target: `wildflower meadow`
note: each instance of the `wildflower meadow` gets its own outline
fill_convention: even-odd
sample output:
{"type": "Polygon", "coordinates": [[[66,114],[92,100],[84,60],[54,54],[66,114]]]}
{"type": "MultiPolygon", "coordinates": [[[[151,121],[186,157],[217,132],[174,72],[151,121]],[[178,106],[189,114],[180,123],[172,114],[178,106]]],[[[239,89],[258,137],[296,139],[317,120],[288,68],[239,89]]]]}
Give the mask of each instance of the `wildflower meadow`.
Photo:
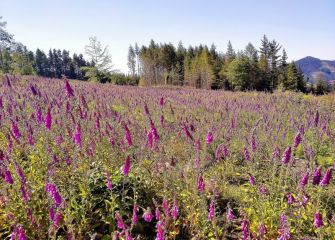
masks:
{"type": "Polygon", "coordinates": [[[4,75],[0,84],[0,239],[24,240],[37,239],[128,239],[281,239],[335,239],[335,183],[332,177],[335,157],[335,95],[317,97],[300,93],[284,92],[269,93],[253,92],[235,92],[153,87],[144,88],[35,77],[23,77],[4,75]]]}

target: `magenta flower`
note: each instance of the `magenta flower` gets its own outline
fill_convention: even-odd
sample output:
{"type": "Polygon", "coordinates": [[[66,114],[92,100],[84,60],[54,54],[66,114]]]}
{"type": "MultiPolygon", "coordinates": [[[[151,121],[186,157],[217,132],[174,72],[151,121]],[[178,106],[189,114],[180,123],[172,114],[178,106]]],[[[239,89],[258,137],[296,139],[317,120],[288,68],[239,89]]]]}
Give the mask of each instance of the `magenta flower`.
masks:
{"type": "Polygon", "coordinates": [[[116,218],[118,228],[122,229],[126,228],[125,227],[123,220],[120,215],[118,211],[116,211],[115,214],[115,220],[116,218]]]}
{"type": "Polygon", "coordinates": [[[306,187],[304,186],[307,185],[309,177],[309,172],[306,172],[302,177],[299,182],[300,187],[302,188],[306,187]]]}
{"type": "Polygon", "coordinates": [[[197,182],[197,188],[199,192],[202,192],[203,191],[205,186],[202,175],[199,175],[197,182]]]}
{"type": "Polygon", "coordinates": [[[54,221],[55,217],[55,215],[54,208],[50,207],[52,208],[49,208],[49,217],[51,221],[54,221]]]}
{"type": "Polygon", "coordinates": [[[249,153],[248,148],[244,146],[244,158],[247,162],[248,161],[250,160],[250,156],[249,153]]]}
{"type": "Polygon", "coordinates": [[[161,220],[157,222],[156,227],[156,232],[157,232],[155,240],[162,240],[166,239],[164,237],[165,232],[164,231],[164,222],[161,220]]]}
{"type": "Polygon", "coordinates": [[[80,147],[82,146],[81,141],[81,129],[80,124],[77,124],[76,129],[74,136],[74,142],[80,147]]]}
{"type": "Polygon", "coordinates": [[[54,202],[58,208],[61,205],[62,201],[62,199],[58,191],[57,192],[57,188],[56,185],[51,183],[47,183],[45,187],[46,192],[48,192],[50,197],[54,200],[54,202]]]}
{"type": "Polygon", "coordinates": [[[288,164],[291,157],[291,148],[289,145],[285,150],[282,156],[282,163],[287,164],[288,164]]]}
{"type": "Polygon", "coordinates": [[[179,210],[177,204],[176,199],[174,199],[174,202],[171,210],[171,214],[174,220],[176,221],[178,217],[179,210]]]}
{"type": "Polygon", "coordinates": [[[249,175],[249,182],[251,186],[255,186],[256,184],[255,178],[250,174],[249,175]]]}
{"type": "Polygon", "coordinates": [[[280,217],[280,235],[281,233],[279,240],[289,240],[291,238],[290,233],[290,228],[288,220],[286,215],[284,214],[286,213],[282,213],[280,217]]]}
{"type": "Polygon", "coordinates": [[[5,169],[4,176],[6,182],[12,185],[14,182],[13,178],[12,177],[11,172],[7,169],[6,171],[5,169]]]}
{"type": "Polygon", "coordinates": [[[241,224],[241,226],[243,234],[243,240],[248,240],[250,235],[250,228],[249,230],[250,226],[249,221],[246,219],[244,219],[241,224]]]}
{"type": "Polygon", "coordinates": [[[290,193],[289,193],[285,196],[287,197],[287,201],[289,205],[293,204],[295,201],[295,200],[294,196],[290,193]]]}
{"type": "Polygon", "coordinates": [[[132,223],[134,225],[135,225],[138,219],[137,215],[138,207],[136,204],[136,202],[133,207],[132,223]]]}
{"type": "Polygon", "coordinates": [[[165,198],[164,198],[162,203],[162,207],[165,215],[167,218],[170,216],[169,205],[169,203],[167,199],[165,198]]]}
{"type": "Polygon", "coordinates": [[[45,117],[45,126],[49,131],[51,128],[52,122],[52,118],[50,109],[49,108],[45,117]]]}
{"type": "Polygon", "coordinates": [[[161,97],[159,103],[162,108],[164,104],[164,99],[165,98],[161,97]]]}
{"type": "Polygon", "coordinates": [[[318,185],[320,183],[321,179],[321,175],[322,175],[321,171],[321,167],[319,167],[315,169],[313,173],[313,182],[312,180],[313,185],[318,185]]]}
{"type": "Polygon", "coordinates": [[[128,127],[126,126],[128,125],[124,125],[125,137],[126,140],[129,146],[132,146],[133,144],[131,134],[128,127]]]}
{"type": "Polygon", "coordinates": [[[213,221],[215,214],[214,201],[212,200],[210,204],[209,209],[208,217],[210,221],[213,221]]]}
{"type": "Polygon", "coordinates": [[[152,215],[151,209],[149,206],[145,212],[144,211],[143,217],[146,222],[151,222],[153,218],[153,213],[152,215]]]}
{"type": "Polygon", "coordinates": [[[262,237],[267,233],[267,229],[265,225],[262,223],[261,223],[259,227],[259,235],[262,237]]]}
{"type": "Polygon", "coordinates": [[[54,228],[57,229],[58,228],[63,217],[62,213],[61,212],[57,212],[54,219],[54,228]]]}
{"type": "Polygon", "coordinates": [[[301,142],[302,139],[301,134],[302,133],[298,132],[295,137],[294,139],[294,143],[293,147],[296,148],[298,147],[301,142]]]}
{"type": "Polygon", "coordinates": [[[251,148],[252,152],[255,152],[257,149],[257,145],[255,137],[253,135],[251,142],[251,148]]]}
{"type": "Polygon", "coordinates": [[[69,98],[73,96],[74,96],[74,92],[68,81],[69,80],[65,80],[65,87],[66,93],[69,98]]]}
{"type": "Polygon", "coordinates": [[[12,122],[11,127],[11,131],[15,139],[18,140],[22,136],[16,123],[12,122]]]}
{"type": "Polygon", "coordinates": [[[209,131],[206,135],[206,142],[207,144],[211,144],[213,141],[214,140],[212,132],[209,131]]]}
{"type": "Polygon", "coordinates": [[[24,230],[22,226],[19,226],[15,227],[14,231],[11,235],[11,239],[22,240],[26,240],[25,230],[24,230]]]}
{"type": "Polygon", "coordinates": [[[23,199],[25,203],[28,203],[30,196],[30,194],[27,194],[25,187],[26,186],[22,184],[20,188],[21,194],[23,199]]]}
{"type": "Polygon", "coordinates": [[[323,178],[320,183],[320,186],[326,186],[330,184],[330,182],[332,175],[332,168],[328,168],[323,178]]]}
{"type": "Polygon", "coordinates": [[[233,210],[229,207],[227,211],[227,217],[229,221],[233,221],[235,218],[235,216],[233,210]]]}
{"type": "Polygon", "coordinates": [[[314,226],[317,228],[319,228],[323,226],[324,225],[323,223],[322,216],[321,214],[317,212],[317,213],[314,214],[314,226]]]}
{"type": "Polygon", "coordinates": [[[110,175],[107,171],[106,175],[107,185],[108,190],[110,190],[111,192],[112,188],[112,184],[110,179],[110,175]]]}
{"type": "Polygon", "coordinates": [[[131,165],[130,157],[128,155],[127,157],[124,164],[123,169],[123,173],[125,176],[129,176],[128,175],[130,171],[131,165]]]}

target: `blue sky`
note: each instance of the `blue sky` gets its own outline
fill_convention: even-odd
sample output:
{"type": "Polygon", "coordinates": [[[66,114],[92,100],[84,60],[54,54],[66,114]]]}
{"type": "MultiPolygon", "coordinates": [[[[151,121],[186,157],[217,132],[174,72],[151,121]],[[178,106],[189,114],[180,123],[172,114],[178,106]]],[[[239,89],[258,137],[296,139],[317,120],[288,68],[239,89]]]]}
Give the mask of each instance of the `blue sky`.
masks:
{"type": "Polygon", "coordinates": [[[232,1],[220,0],[192,0],[147,0],[139,1],[121,0],[117,1],[111,0],[0,0],[0,14],[7,23],[7,30],[15,35],[15,39],[23,43],[33,50],[38,47],[46,51],[50,48],[67,49],[71,52],[84,53],[84,47],[88,42],[89,36],[96,35],[102,43],[109,46],[115,67],[127,73],[127,53],[129,45],[136,42],[140,45],[149,43],[151,38],[158,42],[171,42],[176,44],[181,40],[185,46],[203,43],[209,45],[214,43],[219,51],[225,51],[228,40],[232,42],[234,49],[243,49],[250,40],[257,48],[264,33],[271,39],[275,39],[286,48],[290,59],[299,59],[308,55],[331,60],[335,60],[335,0],[283,0],[279,1],[271,0],[236,0],[232,1]]]}

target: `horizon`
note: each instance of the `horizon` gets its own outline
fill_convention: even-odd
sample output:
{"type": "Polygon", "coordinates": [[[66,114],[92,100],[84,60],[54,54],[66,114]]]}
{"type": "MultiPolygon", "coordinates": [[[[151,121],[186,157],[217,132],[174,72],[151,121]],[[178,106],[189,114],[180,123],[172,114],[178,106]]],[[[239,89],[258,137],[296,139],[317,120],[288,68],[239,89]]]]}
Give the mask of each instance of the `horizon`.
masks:
{"type": "Polygon", "coordinates": [[[202,1],[145,1],[136,4],[129,1],[114,1],[110,2],[104,1],[90,3],[86,1],[78,2],[74,1],[69,3],[63,0],[55,2],[39,0],[32,2],[2,0],[0,4],[0,14],[7,23],[7,30],[14,35],[15,40],[21,42],[34,52],[38,48],[46,52],[51,48],[70,50],[70,54],[77,53],[83,53],[85,57],[84,47],[88,44],[90,36],[97,36],[103,45],[108,45],[113,60],[114,68],[126,73],[128,72],[127,61],[128,46],[137,42],[139,46],[148,45],[151,39],[158,43],[172,43],[176,46],[180,40],[185,47],[205,44],[209,46],[214,43],[219,52],[225,52],[229,39],[235,50],[243,50],[250,41],[257,49],[260,44],[260,40],[264,34],[270,39],[275,39],[285,48],[288,54],[289,60],[298,60],[305,57],[310,56],[324,60],[335,60],[335,48],[333,43],[335,39],[334,24],[332,20],[332,15],[335,10],[335,2],[329,0],[318,2],[312,0],[291,2],[287,0],[279,2],[269,2],[262,0],[254,2],[230,2],[210,1],[210,3],[202,1]],[[87,15],[94,15],[93,19],[87,15]]]}

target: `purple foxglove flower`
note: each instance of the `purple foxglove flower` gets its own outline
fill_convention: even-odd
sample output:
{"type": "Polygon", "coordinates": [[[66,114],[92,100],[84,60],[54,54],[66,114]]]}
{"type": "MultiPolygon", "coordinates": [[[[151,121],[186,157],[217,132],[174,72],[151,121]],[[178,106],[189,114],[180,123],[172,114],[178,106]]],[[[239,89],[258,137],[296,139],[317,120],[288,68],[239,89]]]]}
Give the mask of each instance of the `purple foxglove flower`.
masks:
{"type": "Polygon", "coordinates": [[[159,103],[162,108],[164,105],[164,99],[165,98],[161,97],[159,103]]]}
{"type": "Polygon", "coordinates": [[[116,211],[115,214],[115,218],[117,222],[117,225],[119,229],[124,229],[125,227],[123,220],[120,215],[119,212],[116,211]]]}
{"type": "Polygon", "coordinates": [[[124,164],[123,169],[123,173],[125,176],[129,176],[128,175],[130,171],[131,165],[130,157],[128,155],[127,157],[124,164]]]}
{"type": "Polygon", "coordinates": [[[295,200],[294,196],[290,193],[289,193],[285,196],[287,197],[287,201],[289,205],[293,204],[295,201],[295,200]]]}
{"type": "Polygon", "coordinates": [[[215,215],[215,211],[214,202],[213,199],[210,204],[209,209],[208,217],[210,221],[213,221],[215,215]]]}
{"type": "Polygon", "coordinates": [[[37,108],[37,109],[34,115],[37,123],[40,124],[43,122],[42,112],[40,108],[37,108]]]}
{"type": "Polygon", "coordinates": [[[233,221],[235,218],[235,216],[233,210],[229,207],[227,211],[227,218],[229,221],[233,221]]]}
{"type": "Polygon", "coordinates": [[[114,231],[113,236],[112,240],[113,239],[114,240],[118,240],[119,238],[119,233],[116,231],[114,231]]]}
{"type": "Polygon", "coordinates": [[[313,182],[312,180],[313,185],[318,185],[320,182],[322,173],[321,172],[321,167],[319,167],[315,169],[313,173],[313,182]]]}
{"type": "Polygon", "coordinates": [[[166,239],[164,237],[165,232],[164,231],[164,222],[160,220],[161,221],[158,221],[156,225],[156,230],[157,234],[156,235],[156,239],[154,240],[162,240],[166,239]]]}
{"type": "Polygon", "coordinates": [[[251,142],[251,148],[252,152],[255,152],[257,149],[257,145],[255,137],[253,135],[251,142]]]}
{"type": "Polygon", "coordinates": [[[178,217],[179,210],[177,204],[176,199],[174,199],[174,202],[171,210],[171,214],[174,220],[176,221],[178,217]]]}
{"type": "Polygon", "coordinates": [[[244,219],[242,222],[241,226],[242,228],[243,236],[243,240],[248,240],[250,235],[250,231],[249,229],[250,225],[247,219],[244,219]]]}
{"type": "Polygon", "coordinates": [[[128,125],[124,125],[125,136],[125,140],[126,139],[129,146],[130,148],[133,144],[131,134],[128,127],[126,126],[128,125]]]}
{"type": "Polygon", "coordinates": [[[96,129],[100,129],[100,119],[98,115],[96,118],[95,125],[96,129]]]}
{"type": "Polygon", "coordinates": [[[267,195],[269,192],[268,188],[264,185],[262,183],[259,187],[259,192],[264,195],[267,195]]]}
{"type": "Polygon", "coordinates": [[[144,109],[146,114],[149,115],[150,115],[150,113],[147,105],[145,102],[144,109]]]}
{"type": "Polygon", "coordinates": [[[282,163],[287,164],[288,164],[291,157],[291,148],[289,145],[285,150],[282,156],[282,163]]]}
{"type": "Polygon", "coordinates": [[[300,144],[302,139],[301,134],[302,133],[298,132],[295,137],[294,139],[294,143],[293,147],[296,149],[299,145],[300,144]]]}
{"type": "Polygon", "coordinates": [[[22,136],[16,123],[12,122],[11,127],[11,131],[15,139],[18,140],[22,136]]]}
{"type": "Polygon", "coordinates": [[[136,202],[133,207],[132,223],[134,225],[135,225],[138,219],[137,215],[138,207],[136,204],[136,202]]]}
{"type": "Polygon", "coordinates": [[[34,141],[33,136],[29,131],[27,134],[27,136],[28,144],[32,146],[34,145],[34,141]]]}
{"type": "Polygon", "coordinates": [[[322,215],[319,213],[315,213],[314,216],[314,226],[317,228],[321,228],[324,224],[323,225],[322,215]]]}
{"type": "Polygon", "coordinates": [[[250,174],[249,175],[249,182],[251,186],[255,186],[256,184],[255,178],[250,174]]]}
{"type": "Polygon", "coordinates": [[[107,186],[108,190],[110,190],[111,192],[112,188],[112,184],[110,179],[110,175],[107,171],[106,176],[107,182],[107,186]]]}
{"type": "Polygon", "coordinates": [[[30,196],[31,195],[27,194],[26,190],[24,185],[21,185],[20,192],[21,190],[21,194],[25,203],[28,203],[30,196]]]}
{"type": "Polygon", "coordinates": [[[55,215],[54,208],[50,207],[52,208],[49,208],[49,215],[50,221],[54,221],[55,219],[55,215]]]}
{"type": "Polygon", "coordinates": [[[309,177],[309,172],[306,172],[302,177],[299,182],[300,187],[302,188],[306,187],[304,186],[307,185],[309,177]]]}
{"type": "Polygon", "coordinates": [[[280,149],[277,147],[275,147],[272,154],[272,158],[274,159],[279,158],[280,154],[280,149]]]}
{"type": "Polygon", "coordinates": [[[259,227],[259,235],[262,237],[267,233],[267,229],[265,225],[262,223],[261,223],[259,227]]]}
{"type": "Polygon", "coordinates": [[[202,175],[199,175],[197,182],[197,188],[199,192],[202,192],[203,191],[205,186],[202,175]]]}
{"type": "Polygon", "coordinates": [[[58,191],[57,192],[57,188],[56,185],[51,183],[47,183],[45,187],[46,192],[48,192],[50,197],[54,200],[56,206],[59,207],[61,205],[62,201],[62,199],[58,191]]]}
{"type": "Polygon", "coordinates": [[[145,212],[144,211],[143,217],[146,222],[151,222],[153,218],[153,215],[149,206],[145,212]]]}
{"type": "Polygon", "coordinates": [[[247,147],[244,147],[244,159],[247,161],[251,160],[250,159],[249,151],[248,151],[247,147]]]}
{"type": "Polygon", "coordinates": [[[81,141],[81,129],[80,124],[77,124],[75,133],[73,139],[75,143],[76,144],[80,147],[82,146],[81,141]]]}
{"type": "Polygon", "coordinates": [[[69,98],[74,96],[74,92],[68,81],[69,80],[65,80],[65,88],[67,96],[68,98],[69,96],[69,98]]]}
{"type": "Polygon", "coordinates": [[[33,95],[36,96],[38,94],[36,89],[34,85],[30,85],[30,89],[33,95]]]}
{"type": "Polygon", "coordinates": [[[326,186],[330,184],[330,182],[332,174],[332,168],[328,168],[323,178],[320,183],[320,186],[326,186]]]}
{"type": "Polygon", "coordinates": [[[19,227],[15,229],[15,234],[13,235],[17,237],[15,238],[18,240],[26,240],[26,236],[25,231],[22,226],[19,226],[19,227]]]}
{"type": "Polygon", "coordinates": [[[152,129],[150,129],[147,135],[147,141],[151,149],[153,146],[153,139],[154,141],[153,136],[153,132],[150,130],[152,129]]]}
{"type": "Polygon", "coordinates": [[[25,184],[26,182],[26,178],[21,168],[16,164],[15,168],[16,172],[20,179],[22,184],[25,184]]]}
{"type": "Polygon", "coordinates": [[[164,198],[162,203],[162,207],[166,217],[169,217],[170,215],[169,207],[169,203],[167,199],[165,198],[164,198]]]}
{"type": "Polygon", "coordinates": [[[57,212],[54,219],[54,227],[56,230],[59,226],[62,219],[62,217],[63,217],[61,212],[57,212]]]}
{"type": "Polygon", "coordinates": [[[201,143],[199,139],[198,139],[194,142],[194,146],[197,151],[200,151],[201,149],[201,143]]]}
{"type": "Polygon", "coordinates": [[[280,217],[280,235],[281,233],[279,240],[289,240],[291,238],[290,233],[290,228],[289,223],[287,219],[287,215],[286,217],[285,213],[282,213],[280,217]]]}
{"type": "Polygon", "coordinates": [[[11,172],[7,169],[6,171],[5,169],[4,176],[6,182],[12,185],[14,182],[13,178],[12,177],[11,172]]]}
{"type": "Polygon", "coordinates": [[[214,140],[212,132],[209,131],[206,135],[206,142],[207,144],[211,144],[213,141],[214,140]]]}
{"type": "Polygon", "coordinates": [[[51,130],[52,120],[51,112],[49,108],[45,117],[45,127],[49,130],[51,130]]]}

